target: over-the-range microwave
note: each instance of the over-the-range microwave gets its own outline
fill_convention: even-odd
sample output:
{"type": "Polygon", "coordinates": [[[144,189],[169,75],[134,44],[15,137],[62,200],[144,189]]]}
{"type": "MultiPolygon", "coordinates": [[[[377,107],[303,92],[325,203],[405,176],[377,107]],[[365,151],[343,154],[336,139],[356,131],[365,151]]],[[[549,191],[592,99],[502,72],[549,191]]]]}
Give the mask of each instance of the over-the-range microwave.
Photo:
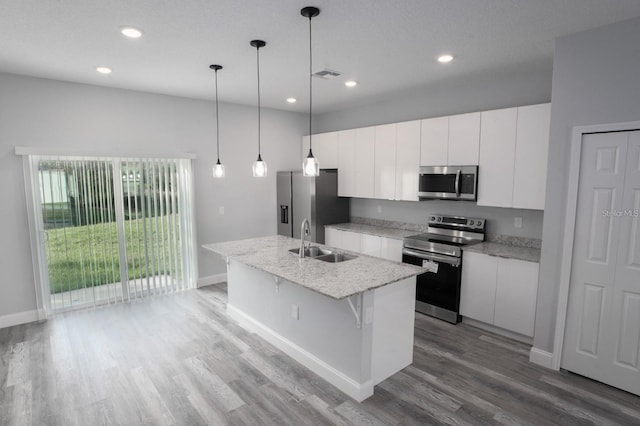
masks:
{"type": "Polygon", "coordinates": [[[477,192],[478,166],[424,166],[420,168],[418,198],[422,200],[437,199],[460,200],[466,200],[473,201],[477,200],[477,192]]]}

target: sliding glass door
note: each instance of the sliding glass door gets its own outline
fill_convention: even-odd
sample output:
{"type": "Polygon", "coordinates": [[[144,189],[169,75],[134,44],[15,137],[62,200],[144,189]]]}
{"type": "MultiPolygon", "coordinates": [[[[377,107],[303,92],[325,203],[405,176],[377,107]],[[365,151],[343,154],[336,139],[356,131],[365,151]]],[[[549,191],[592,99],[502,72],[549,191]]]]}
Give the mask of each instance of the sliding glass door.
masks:
{"type": "Polygon", "coordinates": [[[108,303],[117,303],[151,295],[193,287],[195,283],[195,268],[193,228],[191,161],[181,159],[96,158],[29,156],[35,220],[40,227],[38,251],[45,311],[53,312],[108,303]]]}

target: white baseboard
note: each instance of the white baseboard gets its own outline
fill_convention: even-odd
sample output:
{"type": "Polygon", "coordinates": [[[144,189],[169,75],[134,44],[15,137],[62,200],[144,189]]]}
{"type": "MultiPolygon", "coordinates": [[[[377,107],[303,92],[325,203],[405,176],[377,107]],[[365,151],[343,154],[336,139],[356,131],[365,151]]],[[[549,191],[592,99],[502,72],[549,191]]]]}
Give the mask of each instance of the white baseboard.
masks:
{"type": "Polygon", "coordinates": [[[30,310],[2,316],[0,316],[0,328],[4,328],[12,326],[17,325],[38,321],[40,317],[37,310],[30,310]]]}
{"type": "Polygon", "coordinates": [[[373,383],[371,379],[364,383],[359,383],[345,375],[314,355],[257,321],[240,310],[227,303],[227,314],[244,328],[255,333],[284,352],[298,362],[315,373],[334,386],[355,400],[360,402],[373,395],[373,383]]]}
{"type": "Polygon", "coordinates": [[[199,278],[197,281],[197,288],[199,288],[210,285],[221,283],[226,281],[227,279],[227,275],[226,273],[222,273],[220,274],[212,275],[204,277],[199,278]]]}
{"type": "Polygon", "coordinates": [[[532,346],[533,340],[531,337],[522,335],[518,333],[508,330],[489,324],[466,317],[463,317],[462,322],[483,330],[491,332],[532,346]]]}
{"type": "Polygon", "coordinates": [[[529,360],[532,363],[551,369],[553,369],[552,364],[553,366],[553,354],[549,352],[533,347],[532,347],[530,351],[530,355],[529,360]]]}

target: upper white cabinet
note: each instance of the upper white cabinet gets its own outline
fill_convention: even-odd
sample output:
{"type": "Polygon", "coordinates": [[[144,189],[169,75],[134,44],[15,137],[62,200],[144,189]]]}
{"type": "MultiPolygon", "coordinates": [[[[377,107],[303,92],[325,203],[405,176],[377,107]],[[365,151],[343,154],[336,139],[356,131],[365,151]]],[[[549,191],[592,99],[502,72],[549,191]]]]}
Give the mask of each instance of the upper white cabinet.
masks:
{"type": "Polygon", "coordinates": [[[338,195],[344,197],[356,197],[356,129],[351,129],[337,132],[338,138],[338,195]]]}
{"type": "Polygon", "coordinates": [[[527,106],[518,108],[517,128],[514,175],[513,207],[529,209],[544,209],[545,201],[546,179],[549,139],[550,117],[551,103],[527,106]]]}
{"type": "MultiPolygon", "coordinates": [[[[318,159],[321,169],[333,169],[338,168],[338,132],[327,132],[329,133],[313,134],[312,147],[314,156],[318,159]]],[[[303,159],[307,157],[309,149],[309,136],[303,136],[303,159]]]]}
{"type": "Polygon", "coordinates": [[[374,177],[374,198],[385,199],[395,199],[396,179],[396,151],[397,129],[397,124],[393,124],[383,125],[375,127],[375,158],[374,162],[375,166],[374,177]]]}
{"type": "Polygon", "coordinates": [[[418,201],[417,195],[418,191],[421,142],[421,120],[397,123],[396,159],[395,176],[395,200],[418,201]]]}
{"type": "Polygon", "coordinates": [[[355,143],[356,150],[355,161],[355,197],[368,198],[374,198],[375,146],[375,127],[356,128],[355,143]]]}
{"type": "Polygon", "coordinates": [[[550,103],[530,106],[482,112],[481,117],[481,127],[478,193],[478,205],[534,209],[544,209],[544,201],[546,182],[546,171],[549,134],[550,103]]]}
{"type": "Polygon", "coordinates": [[[482,127],[480,141],[480,157],[478,175],[478,205],[505,207],[512,207],[513,182],[517,113],[516,107],[498,110],[481,112],[482,127]]]}
{"type": "Polygon", "coordinates": [[[420,165],[425,166],[440,166],[448,164],[449,123],[449,117],[439,117],[421,120],[421,144],[420,165]]]}
{"type": "Polygon", "coordinates": [[[474,113],[462,114],[449,117],[449,130],[448,165],[477,165],[479,157],[479,147],[481,122],[480,113],[476,112],[474,113]]]}
{"type": "Polygon", "coordinates": [[[480,113],[469,113],[445,117],[440,117],[421,120],[421,144],[420,165],[425,166],[468,165],[478,165],[478,160],[480,133],[480,113]]]}

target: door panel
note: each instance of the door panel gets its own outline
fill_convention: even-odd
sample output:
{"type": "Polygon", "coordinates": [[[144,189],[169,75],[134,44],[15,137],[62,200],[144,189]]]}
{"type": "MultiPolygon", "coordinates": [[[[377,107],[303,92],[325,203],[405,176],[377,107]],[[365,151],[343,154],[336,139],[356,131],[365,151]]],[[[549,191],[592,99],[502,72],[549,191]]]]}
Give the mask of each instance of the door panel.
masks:
{"type": "Polygon", "coordinates": [[[584,135],[583,142],[570,289],[562,367],[636,394],[640,394],[640,372],[639,367],[640,333],[640,231],[637,226],[640,207],[640,131],[584,135]]]}

